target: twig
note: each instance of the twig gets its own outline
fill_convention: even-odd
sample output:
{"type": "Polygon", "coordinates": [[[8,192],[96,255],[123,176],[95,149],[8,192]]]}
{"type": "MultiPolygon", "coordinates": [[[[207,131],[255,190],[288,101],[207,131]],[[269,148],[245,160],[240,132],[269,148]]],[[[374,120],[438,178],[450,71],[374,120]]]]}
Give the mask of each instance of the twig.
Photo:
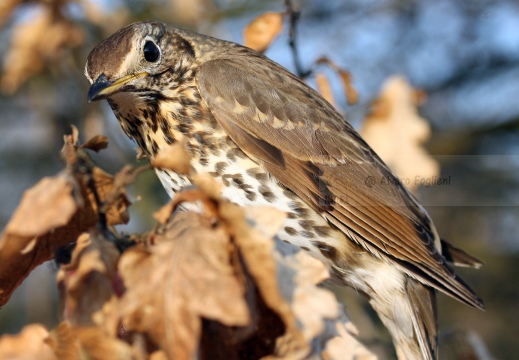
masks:
{"type": "Polygon", "coordinates": [[[296,27],[301,13],[299,10],[295,10],[291,0],[285,0],[286,11],[289,18],[289,45],[291,49],[294,61],[294,63],[297,75],[301,78],[305,78],[311,74],[311,70],[304,70],[301,64],[297,46],[296,41],[296,27]]]}
{"type": "Polygon", "coordinates": [[[108,231],[107,217],[103,207],[103,201],[102,201],[96,186],[93,173],[93,165],[88,157],[81,151],[78,155],[78,162],[76,165],[79,172],[85,176],[86,180],[86,185],[91,191],[93,195],[96,204],[99,221],[99,226],[104,236],[108,231]]]}

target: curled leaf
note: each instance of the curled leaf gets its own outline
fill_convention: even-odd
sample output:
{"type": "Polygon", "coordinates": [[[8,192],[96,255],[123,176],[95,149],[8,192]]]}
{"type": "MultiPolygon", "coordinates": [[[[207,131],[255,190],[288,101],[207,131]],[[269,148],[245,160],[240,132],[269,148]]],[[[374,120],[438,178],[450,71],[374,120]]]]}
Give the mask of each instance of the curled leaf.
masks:
{"type": "Polygon", "coordinates": [[[336,108],[336,104],[330,84],[325,74],[323,73],[316,73],[315,76],[316,83],[320,94],[331,104],[336,108]]]}
{"type": "Polygon", "coordinates": [[[346,97],[348,104],[352,105],[357,104],[359,100],[359,96],[357,91],[352,84],[352,79],[351,75],[348,71],[338,68],[337,71],[342,81],[344,89],[345,89],[346,97]]]}
{"type": "Polygon", "coordinates": [[[94,321],[94,314],[102,309],[103,305],[115,295],[113,287],[117,262],[120,254],[113,244],[105,239],[99,233],[84,233],[79,238],[72,254],[72,259],[70,263],[62,266],[58,274],[58,279],[64,298],[62,299],[65,319],[70,323],[76,325],[92,325],[94,321]]]}
{"type": "Polygon", "coordinates": [[[191,160],[191,156],[187,150],[186,145],[185,139],[173,144],[169,146],[161,148],[160,152],[151,160],[151,165],[156,168],[161,168],[171,170],[179,174],[184,175],[188,175],[191,169],[190,160],[191,160]]]}
{"type": "Polygon", "coordinates": [[[172,223],[159,233],[155,234],[157,245],[147,248],[132,248],[125,252],[121,258],[119,268],[127,288],[119,307],[122,324],[129,330],[145,333],[172,358],[186,359],[194,357],[202,330],[202,318],[213,319],[229,326],[244,326],[251,320],[244,296],[245,288],[237,277],[229,249],[229,237],[224,227],[213,226],[211,221],[198,214],[192,213],[178,213],[172,223]]]}
{"type": "Polygon", "coordinates": [[[93,151],[98,152],[108,147],[108,139],[106,136],[100,135],[96,135],[90,139],[85,143],[81,146],[81,148],[85,148],[93,151]]]}
{"type": "Polygon", "coordinates": [[[5,304],[14,290],[30,272],[38,265],[52,258],[56,249],[73,241],[75,236],[81,228],[95,223],[95,219],[90,211],[81,212],[72,194],[73,184],[65,175],[60,176],[44,178],[30,190],[26,191],[19,206],[13,215],[0,239],[0,305],[5,304]]]}
{"type": "Polygon", "coordinates": [[[273,12],[267,12],[257,17],[247,25],[247,26],[244,30],[244,45],[253,49],[259,52],[264,52],[275,38],[279,35],[283,28],[283,13],[273,12]]]}

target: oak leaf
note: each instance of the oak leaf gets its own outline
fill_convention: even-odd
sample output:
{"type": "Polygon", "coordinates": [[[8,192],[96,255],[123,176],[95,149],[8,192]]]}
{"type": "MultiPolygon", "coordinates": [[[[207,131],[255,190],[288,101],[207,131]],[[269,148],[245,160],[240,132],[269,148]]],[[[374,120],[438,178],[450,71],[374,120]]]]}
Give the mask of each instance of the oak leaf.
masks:
{"type": "Polygon", "coordinates": [[[373,105],[372,113],[365,118],[360,133],[365,140],[391,169],[399,179],[413,191],[417,188],[416,177],[429,178],[439,174],[439,163],[429,155],[422,145],[430,136],[430,127],[426,120],[420,117],[416,108],[416,99],[414,90],[403,77],[395,76],[386,81],[379,97],[373,105]]]}

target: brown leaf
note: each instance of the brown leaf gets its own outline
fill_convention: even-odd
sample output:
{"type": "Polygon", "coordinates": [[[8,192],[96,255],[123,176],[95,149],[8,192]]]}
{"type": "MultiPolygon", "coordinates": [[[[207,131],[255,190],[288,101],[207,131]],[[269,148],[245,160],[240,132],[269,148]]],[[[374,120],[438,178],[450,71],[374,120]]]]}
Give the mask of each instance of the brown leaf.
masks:
{"type": "Polygon", "coordinates": [[[338,67],[337,71],[342,81],[344,89],[345,89],[346,97],[348,104],[353,105],[358,103],[359,98],[357,90],[353,87],[351,74],[349,72],[339,68],[338,67]]]}
{"type": "Polygon", "coordinates": [[[398,76],[394,76],[386,81],[379,98],[374,102],[372,113],[364,121],[363,126],[360,132],[363,137],[393,171],[400,180],[412,190],[416,189],[418,185],[416,179],[427,179],[439,175],[439,164],[423,149],[423,143],[430,137],[430,128],[426,120],[420,117],[416,108],[416,96],[414,91],[405,79],[398,76]]]}
{"type": "Polygon", "coordinates": [[[108,336],[98,327],[90,326],[72,327],[66,322],[61,322],[50,334],[50,338],[46,341],[52,346],[57,357],[62,360],[101,359],[119,359],[123,360],[132,358],[132,351],[129,345],[113,336],[108,336]]]}
{"type": "Polygon", "coordinates": [[[149,360],[168,360],[168,358],[164,351],[161,350],[153,352],[149,357],[149,360]]]}
{"type": "MultiPolygon", "coordinates": [[[[69,180],[62,176],[52,178],[48,177],[43,179],[31,189],[25,192],[20,204],[6,227],[6,232],[10,234],[15,234],[22,237],[31,238],[44,234],[52,230],[68,223],[76,211],[77,206],[72,195],[73,186],[69,180]]],[[[3,244],[0,241],[0,250],[3,244]]]]}
{"type": "Polygon", "coordinates": [[[72,255],[72,259],[70,263],[62,266],[58,273],[57,279],[63,295],[64,318],[72,325],[92,325],[94,321],[94,314],[102,309],[103,305],[115,295],[113,287],[117,262],[119,258],[119,252],[112,243],[95,233],[84,233],[78,239],[72,255]]]}
{"type": "Polygon", "coordinates": [[[186,148],[186,139],[181,140],[169,146],[163,147],[158,153],[151,161],[151,165],[156,168],[161,168],[171,170],[179,174],[184,175],[189,175],[191,168],[190,161],[191,157],[186,148]]]}
{"type": "Polygon", "coordinates": [[[88,211],[80,212],[72,194],[73,184],[64,174],[51,178],[45,178],[25,193],[19,206],[13,215],[0,239],[0,305],[5,304],[14,290],[30,272],[36,266],[52,258],[56,249],[73,241],[78,234],[79,228],[95,224],[96,218],[88,211]]]}
{"type": "MultiPolygon", "coordinates": [[[[99,219],[96,202],[88,176],[80,172],[76,167],[71,165],[67,171],[53,178],[45,178],[34,187],[26,192],[18,208],[13,215],[0,239],[0,305],[5,304],[14,290],[36,266],[53,258],[57,249],[74,242],[78,236],[98,223],[99,219]],[[70,174],[74,171],[79,172],[70,174]]],[[[114,187],[114,179],[108,174],[94,166],[93,171],[93,184],[102,202],[111,196],[106,205],[107,221],[109,225],[124,223],[128,221],[127,209],[129,202],[125,194],[125,190],[120,188],[115,195],[111,194],[114,187]]],[[[77,160],[78,154],[75,144],[77,140],[77,134],[73,131],[72,135],[68,136],[65,147],[69,155],[77,160]]],[[[79,149],[80,158],[86,157],[85,152],[79,149]]]]}
{"type": "Polygon", "coordinates": [[[377,356],[372,353],[355,338],[356,334],[352,334],[352,332],[348,331],[348,326],[337,322],[336,327],[338,335],[328,341],[321,357],[328,360],[376,360],[377,356]]]}
{"type": "Polygon", "coordinates": [[[157,220],[159,223],[163,225],[167,223],[171,216],[175,208],[175,204],[174,202],[170,202],[163,206],[153,214],[153,218],[157,220]]]}
{"type": "Polygon", "coordinates": [[[248,270],[263,300],[268,307],[278,314],[286,327],[287,332],[294,340],[298,348],[307,350],[308,345],[304,343],[302,335],[298,328],[296,318],[292,310],[288,301],[283,296],[277,273],[277,265],[273,256],[274,244],[271,238],[265,237],[259,229],[250,227],[243,212],[237,205],[227,202],[221,202],[219,209],[219,215],[225,221],[234,240],[239,248],[245,262],[248,270]]]}
{"type": "Polygon", "coordinates": [[[13,13],[17,6],[18,6],[25,0],[3,0],[0,4],[0,26],[2,26],[7,19],[12,16],[13,13]]]}
{"type": "Polygon", "coordinates": [[[223,188],[223,184],[214,180],[212,176],[208,174],[196,174],[191,177],[193,182],[201,191],[204,195],[211,199],[217,200],[221,200],[222,196],[221,196],[223,188]]]}
{"type": "Polygon", "coordinates": [[[244,296],[245,289],[235,276],[235,270],[231,259],[230,240],[225,228],[221,226],[214,226],[213,222],[199,214],[191,213],[177,213],[172,223],[162,232],[155,234],[158,244],[147,249],[135,247],[125,252],[120,260],[119,269],[127,288],[119,307],[122,323],[128,330],[141,332],[146,334],[167,353],[170,358],[187,359],[195,355],[201,332],[201,318],[214,319],[229,326],[245,326],[249,320],[249,314],[244,296]]]}
{"type": "Polygon", "coordinates": [[[283,28],[283,13],[273,12],[267,12],[257,17],[247,25],[247,26],[244,30],[244,45],[259,52],[264,52],[275,38],[279,35],[283,28]]]}
{"type": "Polygon", "coordinates": [[[294,291],[292,303],[292,308],[297,318],[306,342],[310,342],[321,335],[325,331],[326,325],[326,320],[336,320],[339,316],[339,306],[334,294],[327,290],[319,288],[315,286],[329,278],[328,271],[323,263],[309,256],[307,253],[300,252],[292,257],[286,258],[283,262],[284,265],[294,270],[296,274],[295,277],[296,286],[294,291]]]}
{"type": "Polygon", "coordinates": [[[36,324],[32,324],[24,327],[21,333],[14,335],[4,335],[0,337],[0,359],[19,360],[30,359],[53,360],[59,359],[55,355],[51,346],[47,344],[46,340],[48,339],[49,335],[48,331],[41,325],[36,324]]]}
{"type": "MultiPolygon", "coordinates": [[[[134,181],[136,175],[140,170],[133,170],[130,166],[126,166],[118,173],[115,178],[98,167],[93,167],[93,177],[96,189],[98,194],[105,205],[102,210],[106,213],[108,225],[126,224],[129,220],[128,208],[131,203],[127,197],[125,187],[134,181]]],[[[91,189],[85,184],[89,198],[95,210],[97,210],[97,206],[91,189]]]]}
{"type": "Polygon", "coordinates": [[[46,339],[47,344],[51,346],[54,352],[58,359],[63,360],[80,360],[80,345],[76,335],[71,331],[70,325],[66,322],[62,322],[50,332],[50,337],[46,339]]]}
{"type": "Polygon", "coordinates": [[[316,64],[324,64],[330,67],[333,71],[337,73],[341,79],[344,89],[346,97],[348,104],[352,105],[358,103],[358,93],[352,84],[352,78],[351,73],[343,69],[330,59],[327,57],[321,57],[316,60],[316,64]]]}
{"type": "Polygon", "coordinates": [[[287,217],[287,213],[280,210],[271,206],[251,206],[249,207],[242,208],[246,218],[253,221],[252,223],[254,228],[261,232],[262,236],[269,238],[274,238],[277,234],[281,228],[285,221],[287,217]]]}
{"type": "Polygon", "coordinates": [[[64,160],[67,165],[70,166],[74,165],[77,161],[77,146],[79,138],[79,132],[76,126],[72,125],[71,128],[71,134],[64,135],[63,139],[64,143],[63,147],[61,151],[61,156],[64,160]]]}
{"type": "Polygon", "coordinates": [[[97,152],[108,147],[108,139],[106,136],[100,135],[96,135],[90,139],[85,143],[81,146],[81,148],[85,148],[97,152]]]}
{"type": "Polygon", "coordinates": [[[50,6],[43,6],[38,9],[39,13],[28,21],[22,22],[16,25],[13,30],[10,47],[5,58],[2,76],[0,83],[2,90],[8,93],[13,93],[31,77],[42,71],[49,62],[61,61],[64,54],[64,49],[76,47],[84,41],[84,32],[79,26],[67,20],[63,17],[50,6]]]}
{"type": "MultiPolygon", "coordinates": [[[[342,307],[338,303],[334,294],[326,289],[316,286],[330,277],[325,265],[303,251],[291,252],[284,254],[275,249],[271,256],[275,260],[277,270],[273,275],[265,271],[265,276],[277,277],[278,289],[283,289],[282,293],[285,299],[289,302],[290,310],[297,320],[297,327],[306,344],[340,342],[342,355],[338,357],[333,344],[330,351],[333,355],[326,354],[328,359],[357,359],[357,355],[372,355],[350,334],[344,334],[339,331],[340,336],[328,330],[336,326],[344,328],[344,323],[350,325],[341,311],[342,307]]],[[[254,231],[258,231],[268,238],[275,235],[284,221],[286,215],[273,208],[265,207],[251,207],[244,209],[248,223],[252,224],[254,231]]],[[[265,359],[307,358],[309,354],[321,351],[319,347],[312,349],[302,344],[297,334],[289,331],[276,340],[275,355],[265,357],[265,359]]],[[[255,266],[248,262],[248,269],[255,267],[261,267],[262,261],[258,261],[255,266]]],[[[246,252],[241,247],[241,252],[246,252]]],[[[264,249],[264,245],[259,247],[264,249]]]]}
{"type": "Polygon", "coordinates": [[[333,92],[331,88],[330,84],[325,74],[323,73],[317,73],[313,76],[315,76],[316,83],[320,94],[331,104],[335,107],[336,107],[336,103],[334,99],[333,92]]]}

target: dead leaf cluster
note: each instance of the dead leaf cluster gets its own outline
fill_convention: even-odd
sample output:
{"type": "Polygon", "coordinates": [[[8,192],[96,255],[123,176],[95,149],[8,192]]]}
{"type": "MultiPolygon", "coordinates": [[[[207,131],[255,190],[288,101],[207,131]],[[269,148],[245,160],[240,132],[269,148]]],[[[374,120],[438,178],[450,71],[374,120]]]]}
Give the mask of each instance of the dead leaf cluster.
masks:
{"type": "MultiPolygon", "coordinates": [[[[82,29],[64,16],[62,10],[69,0],[62,0],[58,1],[32,1],[39,4],[37,14],[24,21],[17,23],[13,29],[9,48],[5,57],[1,77],[0,86],[3,91],[10,94],[14,93],[17,89],[31,77],[40,72],[51,63],[63,63],[67,51],[82,44],[85,36],[82,29]]],[[[0,10],[0,24],[10,17],[21,1],[11,1],[4,2],[0,10]]]]}
{"type": "MultiPolygon", "coordinates": [[[[18,207],[0,237],[0,305],[5,304],[14,290],[36,266],[46,261],[53,259],[57,250],[74,242],[81,233],[90,229],[98,223],[98,203],[104,201],[114,189],[114,181],[111,176],[92,164],[82,149],[77,146],[77,136],[71,135],[67,139],[63,152],[67,157],[68,167],[56,176],[44,178],[32,188],[26,191],[18,207]]],[[[119,188],[105,213],[108,220],[107,225],[114,225],[127,222],[129,217],[126,212],[129,202],[126,197],[124,188],[119,188]]]]}
{"type": "MultiPolygon", "coordinates": [[[[344,327],[347,321],[332,292],[316,286],[329,276],[325,266],[305,253],[282,254],[276,247],[276,234],[285,219],[285,214],[270,207],[241,208],[220,197],[221,186],[208,175],[192,175],[195,187],[180,193],[155,215],[159,222],[155,229],[143,235],[135,235],[136,244],[123,250],[119,243],[124,240],[110,226],[129,220],[125,210],[129,204],[125,196],[125,186],[132,182],[139,171],[126,167],[114,178],[93,165],[85,149],[97,151],[107,146],[106,138],[99,136],[79,145],[77,129],[66,136],[62,154],[67,166],[59,175],[43,180],[26,193],[0,239],[0,300],[3,305],[16,287],[36,265],[53,258],[56,250],[65,245],[73,248],[69,262],[61,266],[57,276],[63,322],[50,331],[38,325],[27,325],[19,335],[0,336],[0,357],[55,359],[191,359],[239,359],[243,358],[288,359],[318,358],[347,359],[366,351],[344,327]],[[177,211],[187,202],[200,206],[200,212],[177,211]]],[[[186,168],[186,161],[164,161],[159,166],[177,170],[186,168]]],[[[168,151],[169,158],[187,155],[178,146],[168,151]]]]}

